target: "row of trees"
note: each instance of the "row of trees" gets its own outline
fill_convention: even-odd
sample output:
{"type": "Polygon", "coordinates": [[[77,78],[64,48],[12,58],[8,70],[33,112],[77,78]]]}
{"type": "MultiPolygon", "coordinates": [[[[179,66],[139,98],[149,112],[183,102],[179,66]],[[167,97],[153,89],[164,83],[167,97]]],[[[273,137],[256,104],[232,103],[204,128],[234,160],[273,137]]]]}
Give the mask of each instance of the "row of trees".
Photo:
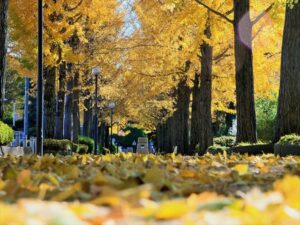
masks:
{"type": "MultiPolygon", "coordinates": [[[[78,139],[80,123],[84,125],[84,135],[92,136],[94,79],[91,75],[91,68],[98,64],[103,72],[100,77],[101,123],[102,130],[106,130],[108,102],[113,99],[117,104],[116,113],[122,124],[127,121],[136,122],[148,130],[157,129],[160,147],[170,149],[174,146],[178,146],[180,151],[187,153],[199,143],[202,151],[213,143],[212,122],[216,116],[217,111],[233,114],[237,113],[238,123],[237,142],[256,142],[256,119],[254,103],[256,97],[271,95],[278,90],[280,63],[280,56],[282,56],[278,118],[275,140],[286,133],[299,133],[299,86],[297,65],[299,44],[297,37],[299,29],[299,4],[288,1],[286,9],[282,1],[262,1],[181,0],[155,1],[139,0],[122,2],[114,0],[104,1],[90,0],[47,1],[44,6],[45,14],[45,53],[45,137],[78,139]],[[283,46],[281,55],[282,34],[283,24],[284,28],[283,46]]],[[[36,67],[36,1],[12,1],[8,7],[9,41],[8,66],[17,70],[22,74],[32,77],[34,83],[36,67]]],[[[7,5],[5,0],[1,0],[1,21],[6,21],[7,5]]],[[[5,40],[7,28],[4,24],[1,28],[1,40],[5,40]]],[[[3,65],[0,69],[2,80],[5,76],[3,65]]],[[[6,48],[1,47],[3,55],[6,48]]]]}
{"type": "MultiPolygon", "coordinates": [[[[236,107],[238,123],[237,128],[237,142],[248,142],[253,143],[257,141],[256,128],[255,98],[254,95],[254,75],[253,52],[253,41],[262,31],[267,26],[263,20],[268,20],[271,15],[274,21],[283,21],[283,13],[281,13],[281,2],[267,1],[264,2],[265,6],[260,5],[257,9],[264,7],[265,8],[251,19],[250,16],[251,12],[257,5],[253,4],[250,9],[250,1],[232,1],[231,7],[226,10],[226,4],[222,2],[219,6],[216,2],[210,4],[205,1],[183,1],[161,2],[157,3],[168,5],[165,7],[170,10],[176,19],[176,14],[185,13],[189,10],[194,7],[193,2],[207,10],[206,13],[202,11],[202,22],[205,18],[205,23],[198,26],[203,32],[202,40],[199,45],[200,71],[196,71],[194,79],[192,104],[191,123],[191,144],[190,149],[194,149],[198,143],[202,153],[213,143],[211,110],[212,102],[212,90],[214,58],[220,58],[215,56],[212,38],[215,34],[211,31],[213,26],[223,25],[221,21],[215,21],[219,19],[233,25],[233,52],[235,65],[236,101],[236,107]],[[190,7],[187,11],[185,7],[190,7]],[[256,30],[255,26],[260,26],[256,30]]],[[[299,30],[299,26],[297,18],[299,7],[298,2],[287,2],[281,62],[280,87],[279,103],[276,130],[274,140],[277,141],[282,135],[293,133],[299,133],[299,125],[298,121],[299,117],[299,97],[298,93],[300,89],[298,81],[299,76],[299,72],[296,72],[298,64],[296,63],[299,58],[296,53],[299,42],[294,34],[299,30]]],[[[189,140],[187,139],[189,131],[188,127],[189,119],[189,115],[186,115],[187,110],[181,110],[180,106],[182,99],[180,94],[184,89],[181,83],[186,79],[181,78],[178,83],[177,92],[178,101],[175,105],[175,113],[164,122],[159,124],[157,129],[161,148],[169,151],[174,146],[178,146],[182,152],[187,153],[189,150],[188,146],[189,140]]],[[[277,53],[265,52],[266,59],[272,57],[277,53]]],[[[189,100],[189,90],[185,89],[184,93],[186,93],[185,101],[189,100]]],[[[270,70],[265,70],[263,76],[269,76],[270,70]]],[[[281,41],[281,36],[277,35],[277,40],[281,41]]],[[[223,54],[226,54],[227,49],[225,49],[223,54]]],[[[186,103],[186,109],[190,106],[186,103]]],[[[145,10],[143,13],[148,14],[145,10]]]]}

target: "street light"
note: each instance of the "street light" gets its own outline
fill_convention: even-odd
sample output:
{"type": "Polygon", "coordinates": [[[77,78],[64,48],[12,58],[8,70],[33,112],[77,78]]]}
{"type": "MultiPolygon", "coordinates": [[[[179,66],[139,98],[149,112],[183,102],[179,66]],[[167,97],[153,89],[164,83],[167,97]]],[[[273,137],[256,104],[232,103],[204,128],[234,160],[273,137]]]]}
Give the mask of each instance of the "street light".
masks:
{"type": "Polygon", "coordinates": [[[98,103],[98,78],[101,72],[100,68],[101,67],[97,66],[92,69],[92,75],[95,76],[95,110],[94,127],[94,154],[97,155],[98,153],[98,118],[99,114],[98,103]]]}
{"type": "Polygon", "coordinates": [[[37,154],[42,155],[43,153],[43,105],[44,101],[43,86],[43,0],[38,0],[38,71],[37,92],[37,125],[36,123],[37,129],[37,154]]]}
{"type": "Polygon", "coordinates": [[[113,130],[113,111],[116,106],[115,101],[114,103],[113,101],[109,103],[110,112],[111,120],[111,128],[110,141],[110,145],[112,151],[113,142],[112,144],[112,140],[113,136],[112,138],[113,130]]]}

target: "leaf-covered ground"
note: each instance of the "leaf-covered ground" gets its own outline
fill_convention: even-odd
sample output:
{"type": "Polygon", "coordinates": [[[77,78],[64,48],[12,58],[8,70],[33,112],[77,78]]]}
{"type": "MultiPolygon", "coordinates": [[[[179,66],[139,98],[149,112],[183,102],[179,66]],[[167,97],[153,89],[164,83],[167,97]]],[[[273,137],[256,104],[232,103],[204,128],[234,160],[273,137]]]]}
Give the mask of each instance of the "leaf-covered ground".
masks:
{"type": "Polygon", "coordinates": [[[126,225],[161,224],[180,225],[209,224],[213,225],[226,224],[232,225],[239,224],[300,224],[300,157],[292,157],[280,158],[273,155],[252,156],[230,155],[206,155],[202,157],[187,157],[171,155],[163,156],[125,154],[117,155],[93,156],[86,155],[82,156],[76,155],[65,157],[56,157],[47,155],[42,158],[34,156],[0,158],[0,225],[16,224],[49,225],[62,225],[101,224],[108,225],[117,224],[126,225]]]}

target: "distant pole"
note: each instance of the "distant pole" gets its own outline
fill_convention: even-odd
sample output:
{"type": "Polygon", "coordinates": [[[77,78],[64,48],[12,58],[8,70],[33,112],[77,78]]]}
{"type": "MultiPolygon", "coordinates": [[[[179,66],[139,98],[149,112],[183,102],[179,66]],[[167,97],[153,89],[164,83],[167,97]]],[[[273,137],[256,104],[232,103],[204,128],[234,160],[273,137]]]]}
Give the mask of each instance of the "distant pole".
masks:
{"type": "Polygon", "coordinates": [[[110,145],[112,151],[113,149],[113,109],[111,109],[111,125],[110,140],[110,145]]]}
{"type": "Polygon", "coordinates": [[[37,135],[37,154],[39,155],[43,155],[43,105],[44,101],[43,86],[43,38],[43,0],[38,0],[38,71],[37,92],[37,125],[36,123],[37,129],[36,133],[37,135]]]}
{"type": "Polygon", "coordinates": [[[15,128],[16,124],[16,101],[14,98],[13,103],[13,128],[15,128]]]}
{"type": "Polygon", "coordinates": [[[110,149],[113,150],[113,140],[112,142],[113,138],[113,113],[114,113],[113,111],[116,106],[115,101],[114,103],[113,101],[109,103],[111,122],[110,129],[111,129],[110,136],[110,149]]]}
{"type": "Polygon", "coordinates": [[[98,119],[99,115],[98,100],[98,78],[101,72],[99,67],[98,66],[93,68],[92,73],[95,77],[95,107],[94,124],[94,154],[97,155],[98,153],[98,119]]]}
{"type": "Polygon", "coordinates": [[[99,124],[98,119],[99,114],[98,105],[98,75],[96,75],[95,80],[95,134],[94,138],[95,146],[95,155],[99,154],[98,153],[98,122],[99,124]]]}
{"type": "Polygon", "coordinates": [[[28,108],[29,100],[29,94],[30,82],[29,78],[26,77],[25,80],[25,86],[24,103],[24,132],[25,138],[28,138],[28,110],[29,106],[28,108]]]}

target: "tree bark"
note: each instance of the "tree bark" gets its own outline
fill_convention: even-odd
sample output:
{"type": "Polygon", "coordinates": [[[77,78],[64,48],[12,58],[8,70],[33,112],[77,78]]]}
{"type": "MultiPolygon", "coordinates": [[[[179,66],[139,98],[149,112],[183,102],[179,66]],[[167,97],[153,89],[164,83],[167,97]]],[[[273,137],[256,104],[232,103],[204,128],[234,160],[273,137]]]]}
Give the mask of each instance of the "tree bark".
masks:
{"type": "Polygon", "coordinates": [[[294,133],[300,135],[300,37],[300,3],[296,3],[291,9],[288,5],[286,9],[286,14],[284,32],[282,51],[281,71],[280,88],[278,109],[275,136],[275,141],[279,140],[281,136],[294,133]]]}
{"type": "Polygon", "coordinates": [[[6,63],[7,43],[7,35],[8,29],[7,31],[8,25],[7,27],[8,20],[7,22],[8,12],[8,0],[0,0],[0,120],[4,120],[4,110],[5,90],[5,85],[6,67],[6,63]]]}
{"type": "Polygon", "coordinates": [[[46,67],[44,70],[45,87],[44,98],[45,128],[44,134],[45,132],[45,138],[54,138],[55,130],[55,126],[56,98],[56,67],[46,67]]]}
{"type": "Polygon", "coordinates": [[[172,153],[174,145],[174,134],[175,132],[173,128],[173,117],[169,117],[171,118],[168,118],[167,122],[166,126],[167,124],[166,135],[166,141],[165,152],[168,153],[172,153]]]}
{"type": "Polygon", "coordinates": [[[71,140],[72,139],[73,121],[72,117],[73,117],[72,113],[73,109],[73,92],[72,94],[73,86],[73,79],[74,78],[70,77],[67,82],[67,88],[65,108],[64,117],[64,138],[67,139],[71,140]]]}
{"type": "MultiPolygon", "coordinates": [[[[213,48],[204,40],[200,46],[201,58],[201,72],[196,72],[195,76],[193,93],[194,97],[192,107],[193,112],[192,112],[191,135],[191,149],[195,150],[196,145],[199,145],[200,154],[205,154],[207,148],[213,144],[212,121],[212,114],[211,110],[212,100],[212,72],[213,52],[213,48]],[[200,88],[199,85],[199,79],[200,81],[200,88]]],[[[207,39],[211,38],[210,18],[208,14],[206,26],[204,33],[207,39]]]]}
{"type": "MultiPolygon", "coordinates": [[[[93,137],[93,120],[94,116],[93,109],[94,111],[93,102],[93,98],[91,93],[90,90],[86,90],[84,93],[84,99],[85,97],[84,103],[85,111],[84,109],[83,134],[84,136],[93,137]]],[[[92,79],[87,79],[85,85],[89,86],[92,85],[94,80],[92,79]]]]}
{"type": "Polygon", "coordinates": [[[189,114],[190,98],[191,90],[187,83],[187,78],[185,77],[179,82],[177,92],[177,96],[176,111],[174,114],[171,126],[172,126],[172,130],[171,132],[173,137],[172,142],[173,147],[177,146],[178,148],[178,152],[185,155],[189,154],[189,124],[188,126],[189,120],[189,114]]]}
{"type": "MultiPolygon", "coordinates": [[[[211,109],[212,101],[212,70],[213,52],[213,48],[205,41],[200,45],[201,56],[202,54],[201,61],[201,74],[200,81],[199,104],[199,128],[200,126],[199,133],[200,133],[199,142],[200,154],[205,154],[208,147],[213,144],[212,123],[211,109]]],[[[211,37],[210,19],[208,15],[207,27],[204,33],[209,40],[211,37]]]]}
{"type": "MultiPolygon", "coordinates": [[[[107,147],[109,146],[105,145],[109,143],[109,141],[107,141],[107,134],[106,136],[107,128],[106,123],[103,121],[102,120],[100,127],[98,128],[99,130],[98,135],[99,133],[99,144],[103,147],[107,147]]],[[[90,127],[93,129],[94,126],[90,127]]]]}
{"type": "Polygon", "coordinates": [[[249,0],[234,0],[234,32],[235,54],[236,80],[237,121],[237,142],[249,142],[253,143],[257,141],[256,128],[256,117],[254,99],[254,89],[253,66],[252,39],[252,23],[250,20],[250,13],[249,15],[250,5],[249,0]]]}
{"type": "Polygon", "coordinates": [[[199,101],[200,94],[199,96],[200,90],[200,76],[199,72],[196,72],[195,75],[193,83],[193,89],[192,93],[193,97],[192,102],[191,129],[190,148],[191,151],[195,150],[196,146],[200,143],[200,127],[198,114],[199,114],[199,107],[200,99],[199,101]]]}
{"type": "Polygon", "coordinates": [[[167,147],[167,124],[165,123],[163,124],[162,125],[161,139],[162,141],[161,152],[167,152],[166,149],[167,149],[166,145],[167,147]]]}
{"type": "Polygon", "coordinates": [[[93,116],[92,99],[90,98],[86,98],[88,99],[85,99],[84,103],[86,110],[84,112],[83,132],[83,135],[89,137],[93,137],[92,131],[93,127],[93,116]]]}
{"type": "Polygon", "coordinates": [[[80,101],[80,76],[79,71],[76,71],[75,74],[73,81],[74,81],[73,85],[73,112],[72,110],[73,116],[73,142],[78,144],[80,132],[80,105],[79,107],[80,101]]]}
{"type": "Polygon", "coordinates": [[[56,106],[57,104],[56,115],[55,138],[58,139],[63,139],[63,133],[64,125],[63,127],[64,117],[65,104],[66,86],[66,80],[67,76],[66,71],[66,64],[64,61],[59,67],[59,88],[58,92],[57,101],[56,106]]]}

